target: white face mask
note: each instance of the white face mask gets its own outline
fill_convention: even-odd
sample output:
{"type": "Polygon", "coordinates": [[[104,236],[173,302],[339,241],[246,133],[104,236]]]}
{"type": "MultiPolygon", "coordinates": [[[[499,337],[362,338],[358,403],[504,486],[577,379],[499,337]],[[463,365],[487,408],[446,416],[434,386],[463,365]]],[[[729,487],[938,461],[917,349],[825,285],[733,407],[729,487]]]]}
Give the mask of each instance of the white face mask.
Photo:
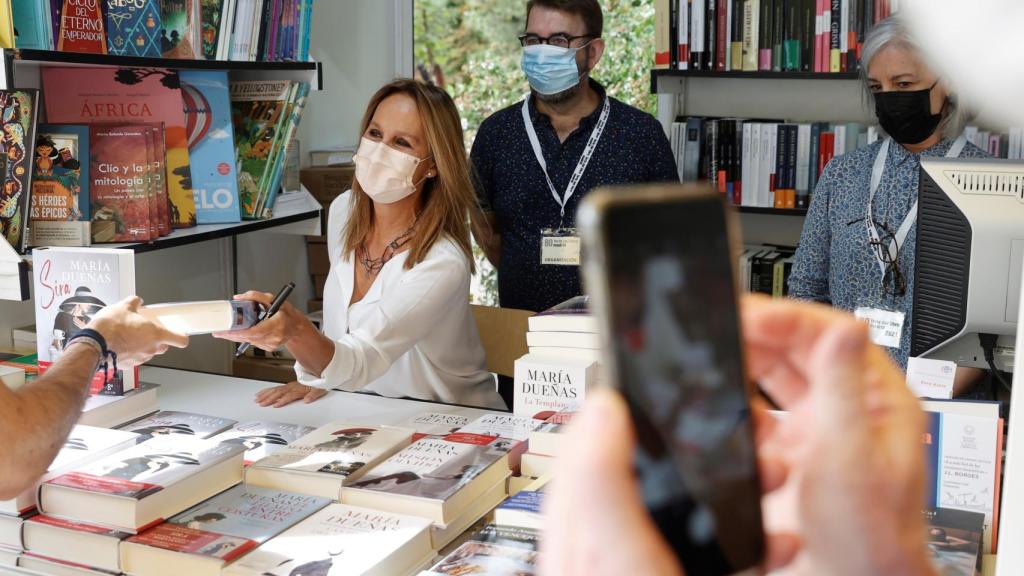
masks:
{"type": "Polygon", "coordinates": [[[420,159],[364,137],[353,160],[356,166],[356,178],[364,192],[375,202],[383,204],[391,204],[399,201],[414,193],[417,184],[412,179],[419,164],[430,158],[420,159]]]}

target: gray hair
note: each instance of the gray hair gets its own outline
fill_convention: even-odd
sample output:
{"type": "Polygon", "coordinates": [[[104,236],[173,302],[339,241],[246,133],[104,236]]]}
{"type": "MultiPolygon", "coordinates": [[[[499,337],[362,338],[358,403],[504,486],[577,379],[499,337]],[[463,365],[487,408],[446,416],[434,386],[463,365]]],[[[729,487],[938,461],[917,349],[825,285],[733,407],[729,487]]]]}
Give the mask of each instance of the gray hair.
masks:
{"type": "MultiPolygon", "coordinates": [[[[862,50],[860,73],[866,103],[874,113],[874,97],[868,82],[868,69],[873,58],[884,49],[891,47],[911,51],[924,58],[919,44],[913,36],[905,19],[899,12],[881,21],[869,30],[866,36],[862,50]]],[[[938,127],[944,138],[952,140],[960,135],[969,121],[974,118],[974,113],[959,96],[949,92],[943,118],[938,127]]]]}

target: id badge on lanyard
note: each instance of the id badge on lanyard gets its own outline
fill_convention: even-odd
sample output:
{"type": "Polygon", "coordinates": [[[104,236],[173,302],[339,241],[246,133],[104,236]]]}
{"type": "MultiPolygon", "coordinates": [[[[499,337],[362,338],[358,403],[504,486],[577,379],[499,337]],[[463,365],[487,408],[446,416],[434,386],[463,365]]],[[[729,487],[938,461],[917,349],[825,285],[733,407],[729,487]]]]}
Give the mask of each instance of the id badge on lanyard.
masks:
{"type": "MultiPolygon", "coordinates": [[[[891,142],[888,137],[881,146],[874,164],[870,184],[866,219],[868,235],[871,241],[887,252],[893,264],[887,264],[876,250],[874,255],[881,271],[884,285],[887,265],[898,266],[899,246],[903,245],[916,222],[918,207],[916,199],[889,244],[883,245],[873,220],[873,199],[880,183],[891,142]]],[[[906,314],[882,303],[881,298],[877,301],[865,301],[858,304],[854,311],[855,317],[868,323],[870,337],[874,343],[880,346],[900,349],[906,314]]],[[[962,135],[954,141],[946,155],[949,158],[957,158],[966,144],[966,138],[962,135]]]]}
{"type": "Polygon", "coordinates": [[[560,207],[561,219],[557,228],[543,228],[540,232],[540,264],[545,265],[579,266],[581,261],[581,242],[575,228],[563,227],[566,205],[575,191],[604,131],[610,112],[609,98],[605,97],[600,116],[573,174],[564,195],[560,195],[549,177],[540,143],[530,117],[527,97],[522,106],[522,114],[524,126],[534,151],[537,160],[544,174],[546,182],[553,197],[560,207]]]}

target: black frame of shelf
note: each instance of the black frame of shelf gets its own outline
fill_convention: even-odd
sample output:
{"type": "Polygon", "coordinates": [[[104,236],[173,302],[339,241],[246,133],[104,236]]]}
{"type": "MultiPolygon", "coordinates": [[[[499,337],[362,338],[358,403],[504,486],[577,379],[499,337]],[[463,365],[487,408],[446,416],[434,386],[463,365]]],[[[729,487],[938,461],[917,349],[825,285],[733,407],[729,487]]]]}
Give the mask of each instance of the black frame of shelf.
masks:
{"type": "MultiPolygon", "coordinates": [[[[169,236],[150,241],[131,244],[116,243],[110,247],[129,249],[137,253],[143,253],[197,243],[210,240],[233,237],[238,235],[267,229],[312,219],[321,216],[322,209],[315,210],[262,220],[244,220],[239,223],[219,225],[212,225],[217,227],[208,231],[188,234],[189,228],[181,229],[184,234],[178,235],[173,230],[169,236]]],[[[108,246],[101,243],[93,246],[100,248],[108,246]]]]}
{"type": "Polygon", "coordinates": [[[809,211],[805,209],[777,208],[751,207],[747,206],[737,206],[733,206],[739,213],[772,215],[787,216],[792,216],[805,217],[809,211]]]}
{"type": "Polygon", "coordinates": [[[696,70],[651,69],[651,93],[658,93],[657,89],[658,77],[707,78],[756,79],[825,80],[856,80],[860,78],[859,72],[822,73],[795,71],[718,71],[696,70]]]}

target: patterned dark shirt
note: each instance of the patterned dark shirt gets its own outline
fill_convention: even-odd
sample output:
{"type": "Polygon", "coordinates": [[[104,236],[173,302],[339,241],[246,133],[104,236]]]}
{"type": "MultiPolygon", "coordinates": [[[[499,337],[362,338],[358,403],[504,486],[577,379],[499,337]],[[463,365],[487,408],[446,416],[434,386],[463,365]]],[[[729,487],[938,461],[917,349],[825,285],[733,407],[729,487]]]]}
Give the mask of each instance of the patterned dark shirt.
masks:
{"type": "MultiPolygon", "coordinates": [[[[850,312],[859,306],[879,301],[889,308],[901,311],[906,315],[899,349],[886,348],[891,355],[905,370],[909,353],[917,227],[913,227],[899,250],[898,265],[906,281],[906,293],[900,297],[882,294],[882,273],[872,247],[866,225],[866,212],[871,173],[882,142],[876,143],[833,159],[826,167],[814,191],[789,283],[789,296],[826,303],[850,312]]],[[[952,144],[948,139],[916,155],[895,143],[891,144],[882,177],[872,205],[874,221],[896,232],[918,196],[920,157],[944,157],[952,144]]],[[[968,142],[960,154],[962,158],[988,157],[985,152],[968,142]]]]}
{"type": "MultiPolygon", "coordinates": [[[[541,229],[560,226],[560,208],[551,194],[524,127],[521,101],[492,115],[481,126],[472,148],[471,157],[476,174],[477,195],[484,210],[495,213],[502,241],[498,280],[500,306],[540,311],[582,293],[578,267],[572,266],[540,265],[541,229]]],[[[602,186],[678,180],[676,167],[669,143],[661,126],[651,115],[612,98],[606,127],[575,192],[566,205],[563,227],[574,227],[578,202],[589,191],[602,186]]],[[[547,165],[548,173],[559,194],[563,194],[600,116],[605,90],[596,81],[590,83],[603,100],[593,113],[581,120],[578,128],[561,143],[548,117],[537,110],[532,98],[528,107],[547,165]]]]}

